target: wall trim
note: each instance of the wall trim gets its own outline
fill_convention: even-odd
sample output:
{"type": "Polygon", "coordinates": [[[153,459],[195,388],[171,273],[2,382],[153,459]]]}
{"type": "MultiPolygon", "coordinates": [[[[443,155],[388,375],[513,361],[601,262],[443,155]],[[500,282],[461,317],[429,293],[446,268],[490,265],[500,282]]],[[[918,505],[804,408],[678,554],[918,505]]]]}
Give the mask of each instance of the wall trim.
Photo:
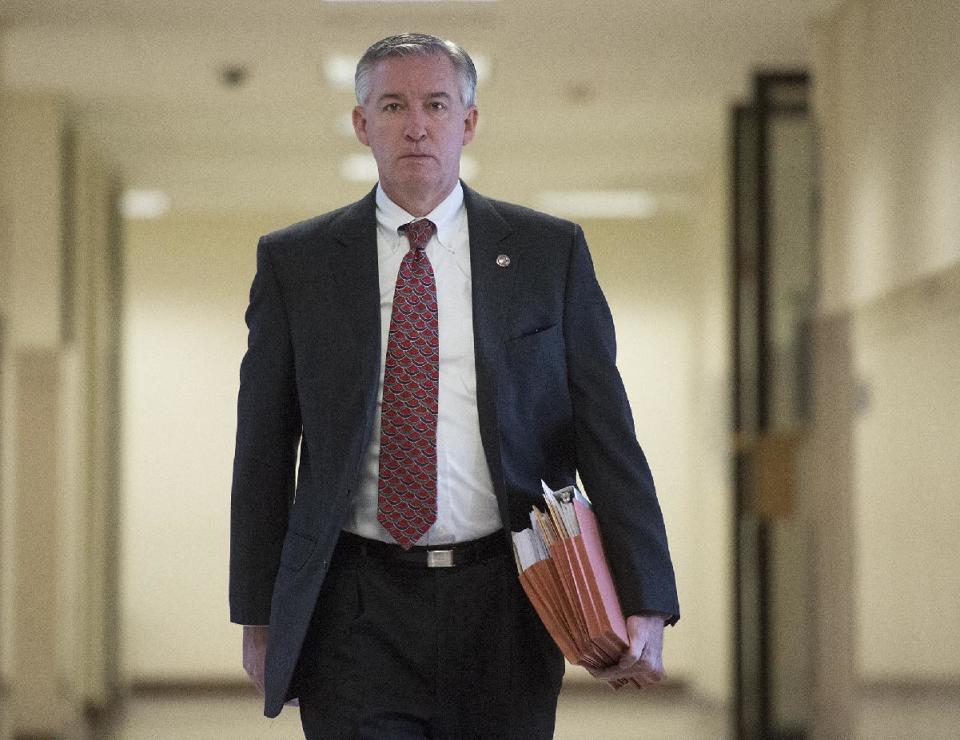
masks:
{"type": "Polygon", "coordinates": [[[155,680],[147,679],[131,681],[128,685],[128,696],[137,699],[162,699],[185,698],[193,696],[216,697],[256,696],[257,692],[250,679],[223,679],[219,678],[203,679],[184,678],[180,679],[165,679],[155,680]]]}
{"type": "MultiPolygon", "coordinates": [[[[248,679],[184,679],[155,680],[145,679],[131,681],[128,685],[128,697],[138,699],[169,699],[195,697],[216,698],[256,696],[257,691],[248,679]]],[[[566,680],[563,687],[563,694],[581,696],[595,695],[602,698],[609,698],[628,691],[641,699],[687,699],[701,703],[709,702],[691,690],[690,683],[683,679],[668,679],[654,689],[640,691],[626,687],[614,693],[603,681],[578,679],[566,680]]]]}
{"type": "Polygon", "coordinates": [[[960,285],[960,259],[953,262],[914,276],[904,282],[888,287],[883,291],[862,297],[845,300],[843,304],[834,305],[826,308],[819,306],[815,309],[814,319],[828,319],[881,309],[885,306],[895,305],[905,301],[914,300],[919,297],[953,296],[954,306],[960,285]]]}
{"type": "Polygon", "coordinates": [[[861,695],[876,699],[912,700],[924,698],[941,698],[956,700],[960,693],[960,675],[951,677],[933,678],[891,678],[873,679],[861,681],[860,686],[861,695]]]}

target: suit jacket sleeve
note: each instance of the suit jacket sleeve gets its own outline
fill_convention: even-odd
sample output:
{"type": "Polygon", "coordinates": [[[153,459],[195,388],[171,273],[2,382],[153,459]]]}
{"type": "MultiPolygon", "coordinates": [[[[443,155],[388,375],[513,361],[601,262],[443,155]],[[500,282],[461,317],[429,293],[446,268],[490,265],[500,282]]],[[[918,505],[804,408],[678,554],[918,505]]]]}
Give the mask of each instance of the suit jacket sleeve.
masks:
{"type": "Polygon", "coordinates": [[[585,489],[592,501],[604,538],[605,546],[624,612],[627,616],[646,610],[669,614],[672,625],[680,616],[674,575],[662,516],[649,466],[636,438],[633,419],[622,381],[616,366],[616,342],[611,313],[598,283],[582,230],[576,226],[565,293],[564,326],[568,381],[573,409],[577,467],[585,489]]]}
{"type": "Polygon", "coordinates": [[[252,284],[246,318],[248,329],[248,348],[241,365],[238,404],[236,445],[231,498],[230,580],[229,585],[231,621],[242,624],[268,624],[274,580],[278,570],[290,505],[294,494],[296,456],[301,433],[301,421],[297,396],[292,343],[280,285],[272,264],[268,238],[263,236],[258,245],[256,274],[252,284]]]}

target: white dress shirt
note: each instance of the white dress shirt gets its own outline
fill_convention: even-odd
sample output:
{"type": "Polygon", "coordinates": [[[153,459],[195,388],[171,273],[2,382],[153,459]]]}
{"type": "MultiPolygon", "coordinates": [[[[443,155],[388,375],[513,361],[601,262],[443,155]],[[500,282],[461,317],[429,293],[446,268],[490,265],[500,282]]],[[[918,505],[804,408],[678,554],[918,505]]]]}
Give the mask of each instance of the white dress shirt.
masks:
{"type": "MultiPolygon", "coordinates": [[[[472,311],[472,292],[468,224],[461,183],[427,216],[437,227],[427,246],[425,251],[432,265],[437,289],[439,336],[439,370],[437,452],[438,509],[436,522],[417,544],[436,545],[472,540],[490,534],[501,527],[499,511],[481,442],[476,397],[476,378],[472,311]]],[[[344,529],[364,537],[390,542],[395,542],[377,520],[380,432],[384,364],[396,282],[402,259],[410,247],[406,238],[398,232],[398,227],[416,219],[392,201],[378,185],[376,196],[377,242],[380,296],[381,346],[379,385],[373,435],[362,465],[358,489],[344,529]]]]}

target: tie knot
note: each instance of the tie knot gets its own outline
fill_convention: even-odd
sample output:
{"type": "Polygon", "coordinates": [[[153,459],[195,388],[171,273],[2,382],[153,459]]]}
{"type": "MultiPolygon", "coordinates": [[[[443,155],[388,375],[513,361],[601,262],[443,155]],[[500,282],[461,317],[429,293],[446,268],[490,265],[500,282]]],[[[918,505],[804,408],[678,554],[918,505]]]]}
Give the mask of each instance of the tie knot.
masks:
{"type": "Polygon", "coordinates": [[[419,219],[403,225],[399,227],[399,231],[407,236],[411,248],[415,250],[420,250],[424,249],[436,229],[435,224],[428,219],[419,219]]]}

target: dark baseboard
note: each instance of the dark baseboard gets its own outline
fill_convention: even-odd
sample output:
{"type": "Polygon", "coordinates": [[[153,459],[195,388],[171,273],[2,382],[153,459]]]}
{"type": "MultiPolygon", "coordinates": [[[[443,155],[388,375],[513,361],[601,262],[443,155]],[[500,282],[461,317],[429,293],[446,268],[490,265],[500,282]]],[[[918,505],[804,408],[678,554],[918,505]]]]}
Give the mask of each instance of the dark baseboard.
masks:
{"type": "Polygon", "coordinates": [[[248,679],[164,679],[162,680],[142,680],[134,681],[129,684],[129,696],[138,699],[163,698],[183,698],[194,697],[217,698],[252,697],[257,695],[256,689],[248,679]]]}
{"type": "MultiPolygon", "coordinates": [[[[162,680],[140,680],[130,683],[128,687],[128,697],[138,699],[219,698],[237,698],[254,697],[258,694],[250,681],[243,679],[235,680],[213,679],[166,679],[162,680]]],[[[578,679],[564,683],[563,693],[572,696],[595,696],[608,699],[627,692],[637,696],[663,700],[668,698],[672,700],[689,696],[691,692],[687,681],[670,679],[654,688],[640,691],[630,686],[615,690],[602,681],[578,679]]]]}
{"type": "Polygon", "coordinates": [[[688,682],[681,679],[669,679],[658,685],[649,689],[640,690],[630,684],[618,689],[613,689],[605,681],[579,679],[566,681],[563,686],[562,695],[582,697],[593,696],[600,698],[614,698],[619,695],[629,694],[635,696],[657,700],[675,700],[692,696],[688,682]]]}
{"type": "Polygon", "coordinates": [[[945,699],[956,702],[960,696],[960,676],[955,677],[930,679],[885,679],[862,681],[860,687],[861,696],[877,699],[915,700],[924,698],[945,699]]]}

